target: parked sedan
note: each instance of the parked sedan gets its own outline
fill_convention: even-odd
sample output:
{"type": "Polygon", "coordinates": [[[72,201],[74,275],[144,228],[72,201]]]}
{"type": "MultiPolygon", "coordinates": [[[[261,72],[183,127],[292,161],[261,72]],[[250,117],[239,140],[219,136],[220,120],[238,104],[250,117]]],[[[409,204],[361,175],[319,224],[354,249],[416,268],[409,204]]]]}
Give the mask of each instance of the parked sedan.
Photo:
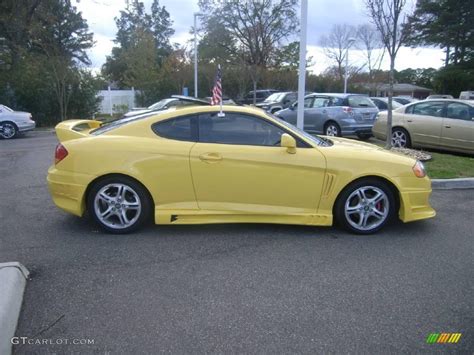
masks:
{"type": "Polygon", "coordinates": [[[272,94],[268,97],[262,102],[256,104],[256,106],[265,110],[266,111],[273,113],[280,110],[290,107],[297,99],[297,92],[280,92],[272,94]]]}
{"type": "MultiPolygon", "coordinates": [[[[367,96],[354,94],[310,94],[305,97],[304,104],[304,130],[311,133],[322,134],[329,136],[341,136],[356,135],[361,139],[367,139],[372,136],[372,128],[376,115],[379,111],[372,101],[367,96]]],[[[296,125],[297,113],[296,103],[289,108],[275,113],[277,116],[290,123],[296,125]]]]}
{"type": "Polygon", "coordinates": [[[20,133],[35,129],[36,124],[32,119],[32,115],[30,113],[26,112],[15,111],[4,105],[0,105],[0,137],[5,139],[9,139],[13,138],[20,133]]]}
{"type": "Polygon", "coordinates": [[[336,221],[352,232],[364,234],[376,232],[396,217],[406,222],[433,217],[435,212],[428,203],[432,185],[421,163],[412,158],[390,152],[376,146],[336,137],[329,139],[310,135],[266,112],[253,107],[224,105],[222,113],[219,106],[193,106],[123,119],[102,127],[98,121],[76,120],[62,122],[55,128],[60,142],[55,151],[55,163],[48,171],[48,185],[56,206],[74,215],[83,216],[86,211],[101,228],[113,233],[124,233],[133,231],[148,221],[168,225],[214,223],[271,223],[330,226],[336,221]]]}
{"type": "MultiPolygon", "coordinates": [[[[470,153],[474,153],[474,107],[473,103],[469,101],[452,99],[454,100],[427,100],[421,101],[401,107],[393,112],[392,133],[392,145],[396,147],[422,147],[442,149],[452,151],[470,153]]],[[[380,112],[374,125],[373,130],[374,136],[380,139],[386,140],[386,126],[387,122],[386,112],[380,112]]]]}

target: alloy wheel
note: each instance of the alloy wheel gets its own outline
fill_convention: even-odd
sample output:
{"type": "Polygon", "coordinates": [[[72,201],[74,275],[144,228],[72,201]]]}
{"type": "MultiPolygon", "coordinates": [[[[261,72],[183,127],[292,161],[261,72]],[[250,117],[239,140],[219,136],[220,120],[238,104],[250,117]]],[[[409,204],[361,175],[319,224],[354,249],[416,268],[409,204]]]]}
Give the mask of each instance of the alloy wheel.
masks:
{"type": "Polygon", "coordinates": [[[344,212],[347,222],[355,229],[362,231],[367,231],[372,230],[380,226],[386,220],[389,215],[390,204],[386,193],[380,188],[373,186],[363,186],[353,191],[346,200],[344,207],[344,212]]]}
{"type": "Polygon", "coordinates": [[[0,135],[5,139],[9,139],[14,137],[16,133],[16,128],[13,124],[6,122],[8,123],[4,123],[0,124],[0,135]]]}
{"type": "Polygon", "coordinates": [[[407,136],[405,132],[400,130],[394,130],[392,134],[392,146],[398,148],[403,148],[407,147],[407,143],[408,141],[407,136]]]}
{"type": "Polygon", "coordinates": [[[334,125],[331,124],[326,127],[326,135],[329,136],[338,136],[338,128],[334,125]]]}
{"type": "Polygon", "coordinates": [[[126,184],[118,183],[114,183],[103,186],[97,193],[94,199],[94,211],[98,219],[106,226],[113,229],[124,229],[133,225],[139,218],[141,213],[142,205],[140,198],[136,191],[126,184]]]}

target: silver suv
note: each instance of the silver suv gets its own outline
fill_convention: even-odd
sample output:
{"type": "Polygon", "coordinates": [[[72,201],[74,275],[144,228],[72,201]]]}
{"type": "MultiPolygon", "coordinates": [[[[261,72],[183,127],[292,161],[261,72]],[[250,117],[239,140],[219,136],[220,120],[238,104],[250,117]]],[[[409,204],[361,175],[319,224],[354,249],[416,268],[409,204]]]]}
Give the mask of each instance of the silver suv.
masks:
{"type": "MultiPolygon", "coordinates": [[[[369,139],[372,135],[372,127],[374,124],[376,115],[379,111],[370,98],[364,95],[352,94],[310,94],[305,97],[304,104],[304,130],[310,133],[321,134],[329,136],[341,136],[356,135],[361,139],[369,139]]],[[[295,103],[290,108],[279,111],[275,113],[280,118],[292,124],[296,125],[297,112],[295,103]]]]}

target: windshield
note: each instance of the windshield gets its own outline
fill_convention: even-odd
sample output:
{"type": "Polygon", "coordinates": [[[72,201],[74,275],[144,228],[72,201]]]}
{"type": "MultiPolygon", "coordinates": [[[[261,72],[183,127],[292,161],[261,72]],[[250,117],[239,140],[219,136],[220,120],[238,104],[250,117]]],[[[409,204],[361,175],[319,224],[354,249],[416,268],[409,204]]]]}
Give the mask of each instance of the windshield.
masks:
{"type": "Polygon", "coordinates": [[[172,99],[163,99],[148,107],[149,110],[159,110],[163,108],[169,103],[174,100],[172,99]]]}
{"type": "Polygon", "coordinates": [[[270,117],[277,121],[277,122],[290,129],[297,132],[297,133],[311,142],[319,146],[326,146],[330,145],[329,142],[328,142],[317,136],[314,136],[285,121],[276,116],[266,112],[265,114],[270,117]]]}
{"type": "Polygon", "coordinates": [[[1,105],[1,107],[7,111],[12,112],[14,111],[8,107],[4,105],[1,105]]]}
{"type": "Polygon", "coordinates": [[[265,99],[265,102],[279,102],[283,100],[286,94],[287,93],[276,93],[272,94],[265,99]]]}

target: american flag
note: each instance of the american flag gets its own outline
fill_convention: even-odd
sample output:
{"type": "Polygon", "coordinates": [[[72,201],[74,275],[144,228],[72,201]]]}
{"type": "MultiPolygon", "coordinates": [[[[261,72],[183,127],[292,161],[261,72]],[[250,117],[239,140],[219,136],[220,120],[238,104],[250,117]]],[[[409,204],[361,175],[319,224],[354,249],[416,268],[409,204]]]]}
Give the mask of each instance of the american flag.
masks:
{"type": "Polygon", "coordinates": [[[216,77],[215,84],[212,90],[212,94],[211,105],[217,105],[221,103],[222,97],[222,77],[221,68],[219,64],[218,67],[216,77]]]}

